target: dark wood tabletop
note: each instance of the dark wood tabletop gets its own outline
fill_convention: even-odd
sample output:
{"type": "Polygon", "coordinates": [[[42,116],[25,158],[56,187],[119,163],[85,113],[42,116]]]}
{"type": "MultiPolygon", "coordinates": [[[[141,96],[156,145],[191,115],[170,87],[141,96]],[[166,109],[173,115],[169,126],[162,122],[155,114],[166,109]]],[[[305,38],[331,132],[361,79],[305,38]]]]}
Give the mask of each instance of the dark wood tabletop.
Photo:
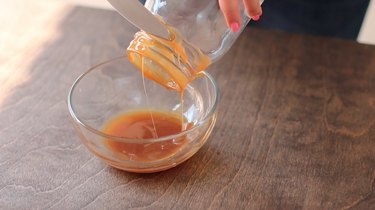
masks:
{"type": "Polygon", "coordinates": [[[188,161],[168,171],[152,174],[137,174],[124,172],[108,166],[92,155],[82,144],[69,120],[66,102],[68,91],[76,77],[92,65],[122,54],[136,30],[113,11],[70,6],[51,2],[43,4],[28,4],[26,9],[9,11],[9,7],[0,9],[14,17],[0,23],[0,107],[0,209],[219,209],[375,209],[375,47],[349,41],[252,28],[247,28],[224,58],[208,69],[220,86],[221,98],[217,123],[207,143],[188,161]]]}

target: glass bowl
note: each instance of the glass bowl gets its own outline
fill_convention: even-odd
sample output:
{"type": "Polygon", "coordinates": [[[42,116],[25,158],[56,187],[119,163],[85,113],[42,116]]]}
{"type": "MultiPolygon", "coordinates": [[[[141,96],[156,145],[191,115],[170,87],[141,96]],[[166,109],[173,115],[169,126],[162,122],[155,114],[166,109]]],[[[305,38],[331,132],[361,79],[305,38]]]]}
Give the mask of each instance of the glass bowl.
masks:
{"type": "Polygon", "coordinates": [[[68,97],[68,108],[75,128],[85,146],[98,157],[113,167],[130,172],[147,173],[162,171],[174,167],[188,159],[198,151],[207,140],[215,124],[219,97],[219,92],[215,81],[208,73],[204,72],[188,85],[183,95],[183,105],[178,93],[167,89],[148,79],[143,80],[141,72],[132,64],[128,60],[126,56],[121,56],[94,66],[77,78],[70,90],[68,97]],[[183,114],[185,130],[171,135],[146,139],[131,139],[113,135],[104,131],[105,124],[110,120],[124,113],[130,113],[139,110],[151,110],[183,114]],[[146,149],[151,146],[153,150],[146,159],[137,158],[130,155],[125,155],[108,146],[109,141],[124,148],[133,147],[148,154],[146,149]],[[176,149],[164,156],[152,154],[156,152],[163,153],[166,145],[179,144],[176,149]],[[145,93],[144,86],[147,92],[148,98],[145,93]],[[183,144],[180,139],[184,139],[183,144]]]}

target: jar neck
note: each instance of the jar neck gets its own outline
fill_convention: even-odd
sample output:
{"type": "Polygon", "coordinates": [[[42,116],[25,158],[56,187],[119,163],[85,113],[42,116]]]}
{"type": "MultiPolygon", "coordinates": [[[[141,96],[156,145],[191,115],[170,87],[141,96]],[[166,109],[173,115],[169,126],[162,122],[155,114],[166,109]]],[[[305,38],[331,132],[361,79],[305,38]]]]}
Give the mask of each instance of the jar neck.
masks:
{"type": "Polygon", "coordinates": [[[179,32],[172,27],[168,26],[171,36],[170,40],[168,40],[152,35],[146,33],[142,31],[136,33],[134,40],[130,44],[127,50],[129,59],[134,64],[143,72],[144,76],[158,83],[167,88],[181,92],[186,88],[187,84],[195,78],[199,72],[205,70],[210,63],[210,58],[201,52],[199,48],[195,47],[191,44],[183,39],[179,32]]]}

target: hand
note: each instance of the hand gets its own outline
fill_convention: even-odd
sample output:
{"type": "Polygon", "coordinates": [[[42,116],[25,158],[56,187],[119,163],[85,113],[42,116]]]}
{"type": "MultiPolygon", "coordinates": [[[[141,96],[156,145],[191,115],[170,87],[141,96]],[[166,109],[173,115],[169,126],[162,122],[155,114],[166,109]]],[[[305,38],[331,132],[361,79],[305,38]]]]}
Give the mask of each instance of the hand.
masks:
{"type": "MultiPolygon", "coordinates": [[[[237,0],[219,0],[219,4],[222,11],[225,17],[227,23],[233,32],[237,32],[239,30],[241,21],[240,14],[239,6],[237,0]]],[[[247,15],[251,18],[256,21],[259,20],[259,19],[262,14],[262,9],[261,9],[259,0],[243,0],[243,3],[245,7],[247,15]]]]}

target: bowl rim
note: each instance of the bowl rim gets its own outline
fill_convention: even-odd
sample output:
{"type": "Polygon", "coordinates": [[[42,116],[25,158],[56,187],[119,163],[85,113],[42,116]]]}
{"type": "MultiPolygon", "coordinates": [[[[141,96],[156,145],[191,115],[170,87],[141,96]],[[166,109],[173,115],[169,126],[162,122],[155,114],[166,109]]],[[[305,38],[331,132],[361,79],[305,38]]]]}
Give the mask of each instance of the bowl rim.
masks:
{"type": "Polygon", "coordinates": [[[172,139],[179,138],[192,132],[200,127],[208,121],[216,112],[220,98],[220,94],[218,86],[215,80],[210,74],[205,71],[200,72],[198,76],[202,76],[208,78],[214,88],[215,92],[215,100],[208,114],[194,126],[188,129],[176,134],[161,137],[157,138],[139,139],[134,139],[121,137],[107,134],[83,122],[77,115],[72,105],[73,101],[72,96],[75,89],[77,85],[87,74],[101,66],[119,59],[127,59],[126,55],[116,57],[97,64],[92,66],[86,71],[79,76],[74,82],[69,91],[67,101],[68,109],[71,117],[74,121],[88,130],[102,137],[120,142],[133,143],[146,143],[166,141],[172,139]]]}

